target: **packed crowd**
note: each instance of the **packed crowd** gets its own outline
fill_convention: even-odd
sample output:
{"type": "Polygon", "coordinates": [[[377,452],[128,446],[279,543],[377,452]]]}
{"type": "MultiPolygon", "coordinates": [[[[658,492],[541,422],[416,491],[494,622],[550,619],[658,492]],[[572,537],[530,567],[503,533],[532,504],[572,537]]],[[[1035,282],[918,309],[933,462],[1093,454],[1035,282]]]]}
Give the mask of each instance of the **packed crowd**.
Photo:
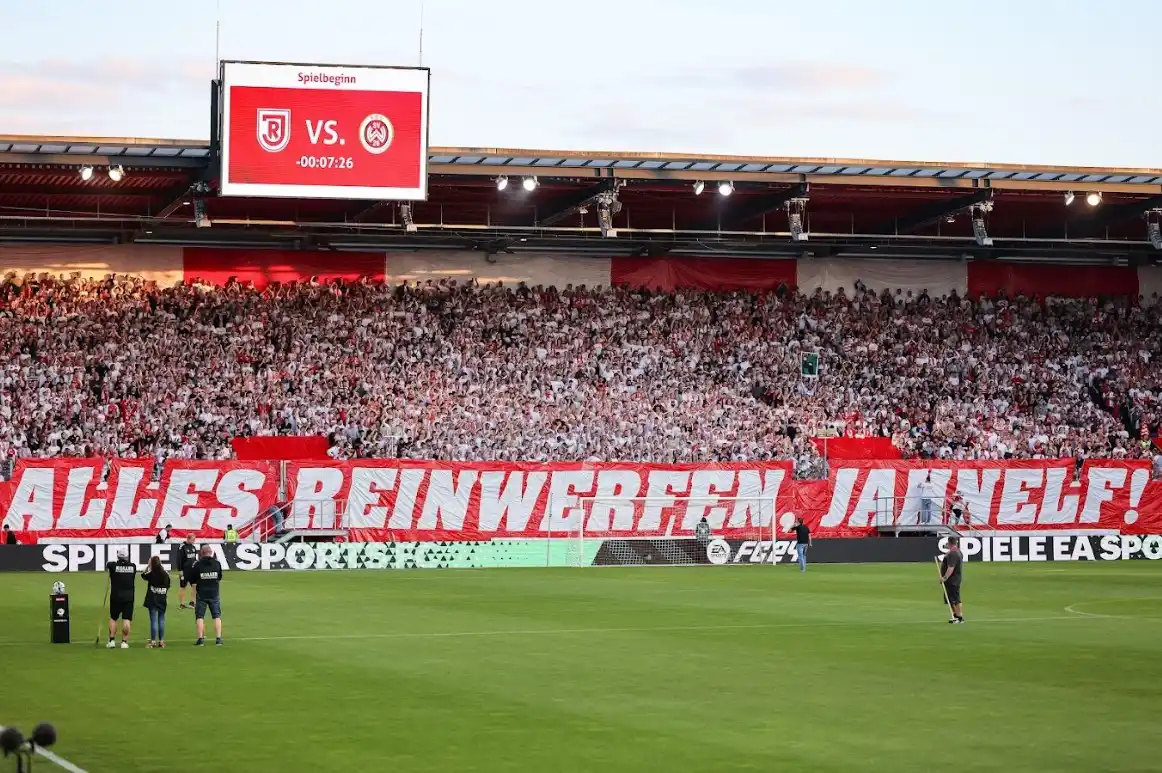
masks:
{"type": "Polygon", "coordinates": [[[135,279],[51,279],[43,277],[0,283],[0,452],[4,457],[110,455],[157,458],[226,458],[236,434],[328,434],[336,456],[385,456],[452,459],[698,461],[791,458],[802,477],[822,473],[811,436],[830,430],[849,436],[887,435],[908,455],[955,458],[1156,456],[1150,444],[1162,421],[1162,305],[1118,301],[1006,298],[988,300],[870,292],[859,285],[843,293],[651,293],[620,288],[542,288],[439,284],[410,287],[370,283],[273,285],[262,292],[236,283],[225,288],[191,284],[163,289],[135,279]],[[803,354],[819,354],[818,374],[803,373],[803,354]]]}

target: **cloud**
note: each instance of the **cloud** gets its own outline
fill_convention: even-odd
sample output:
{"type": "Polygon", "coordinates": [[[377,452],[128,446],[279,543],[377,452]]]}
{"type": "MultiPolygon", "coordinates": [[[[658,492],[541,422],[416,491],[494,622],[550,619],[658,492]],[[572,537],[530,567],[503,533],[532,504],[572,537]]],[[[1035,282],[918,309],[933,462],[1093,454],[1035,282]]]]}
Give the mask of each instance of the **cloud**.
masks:
{"type": "Polygon", "coordinates": [[[768,64],[711,66],[673,72],[659,79],[660,84],[683,89],[718,89],[736,91],[761,92],[765,91],[809,93],[855,91],[881,88],[891,82],[891,76],[887,71],[861,66],[804,61],[793,61],[768,64]]]}
{"type": "Polygon", "coordinates": [[[76,61],[49,59],[28,63],[0,62],[0,114],[49,112],[67,108],[75,110],[98,105],[104,106],[157,95],[177,92],[194,93],[210,80],[210,68],[188,61],[137,61],[120,58],[103,58],[98,60],[76,61]]]}

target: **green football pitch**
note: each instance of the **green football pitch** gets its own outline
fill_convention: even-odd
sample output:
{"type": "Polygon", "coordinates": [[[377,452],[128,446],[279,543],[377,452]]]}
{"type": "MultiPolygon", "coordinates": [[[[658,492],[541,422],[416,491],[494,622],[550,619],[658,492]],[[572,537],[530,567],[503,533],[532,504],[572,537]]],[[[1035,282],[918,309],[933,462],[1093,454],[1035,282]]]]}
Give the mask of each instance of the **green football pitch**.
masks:
{"type": "Polygon", "coordinates": [[[167,650],[146,650],[147,621],[140,610],[131,650],[94,649],[104,576],[0,575],[0,723],[27,729],[45,719],[59,728],[58,754],[89,771],[522,771],[1000,771],[1157,771],[1162,762],[1162,565],[1148,561],[1099,564],[974,564],[966,567],[964,626],[949,626],[933,565],[815,566],[804,576],[789,566],[525,570],[446,570],[228,574],[223,584],[226,647],[193,648],[193,613],[170,607],[167,650]],[[67,580],[72,600],[73,646],[48,645],[48,592],[55,579],[67,580]]]}

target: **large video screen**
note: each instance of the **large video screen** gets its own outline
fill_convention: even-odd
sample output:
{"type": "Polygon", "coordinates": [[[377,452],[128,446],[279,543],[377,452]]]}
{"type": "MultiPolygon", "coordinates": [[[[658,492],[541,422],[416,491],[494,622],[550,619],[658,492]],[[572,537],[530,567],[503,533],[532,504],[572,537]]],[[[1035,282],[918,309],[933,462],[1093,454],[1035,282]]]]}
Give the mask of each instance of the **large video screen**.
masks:
{"type": "Polygon", "coordinates": [[[222,130],[220,196],[417,200],[427,199],[429,71],[425,68],[376,67],[237,62],[223,62],[221,76],[222,130]]]}

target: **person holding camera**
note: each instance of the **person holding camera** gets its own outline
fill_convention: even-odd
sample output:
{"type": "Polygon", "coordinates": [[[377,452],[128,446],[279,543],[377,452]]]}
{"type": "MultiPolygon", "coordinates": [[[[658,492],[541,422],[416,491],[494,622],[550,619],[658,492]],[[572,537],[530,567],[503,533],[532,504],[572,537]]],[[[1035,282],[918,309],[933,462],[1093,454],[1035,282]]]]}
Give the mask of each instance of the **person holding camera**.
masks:
{"type": "Polygon", "coordinates": [[[197,638],[194,646],[205,646],[204,618],[208,609],[214,622],[217,646],[223,646],[220,598],[220,584],[223,574],[222,564],[214,557],[211,547],[206,545],[201,548],[199,559],[189,569],[186,575],[188,583],[194,586],[196,591],[195,613],[197,638]]]}
{"type": "Polygon", "coordinates": [[[159,556],[153,555],[150,560],[148,567],[141,575],[147,586],[147,590],[144,605],[148,612],[150,624],[150,638],[147,644],[147,648],[165,648],[165,627],[168,591],[171,586],[171,578],[163,567],[159,556]]]}

